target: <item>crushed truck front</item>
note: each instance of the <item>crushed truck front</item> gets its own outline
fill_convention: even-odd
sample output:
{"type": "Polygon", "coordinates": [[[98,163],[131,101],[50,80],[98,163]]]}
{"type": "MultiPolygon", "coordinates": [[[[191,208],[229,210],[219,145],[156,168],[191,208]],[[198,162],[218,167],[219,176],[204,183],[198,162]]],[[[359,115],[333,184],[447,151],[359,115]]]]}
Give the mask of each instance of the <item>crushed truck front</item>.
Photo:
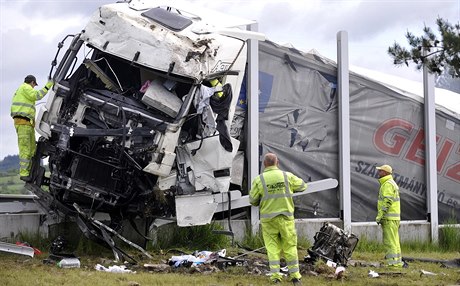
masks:
{"type": "Polygon", "coordinates": [[[46,103],[39,112],[36,127],[41,136],[33,169],[33,191],[44,198],[49,208],[57,207],[59,213],[76,214],[74,203],[88,213],[104,212],[110,215],[111,225],[116,226],[124,219],[138,217],[173,217],[181,213],[179,225],[196,225],[209,223],[217,207],[213,194],[242,189],[242,177],[231,179],[235,155],[245,153],[240,143],[242,126],[236,127],[232,124],[243,124],[244,113],[240,110],[235,113],[238,96],[246,66],[246,39],[261,35],[243,30],[234,26],[251,23],[239,19],[215,21],[216,16],[186,5],[177,7],[145,4],[141,1],[130,1],[101,6],[92,16],[84,29],[73,37],[72,43],[60,60],[53,75],[55,83],[46,103]],[[197,205],[193,216],[183,213],[190,210],[191,205],[175,202],[178,197],[194,197],[197,205]],[[50,177],[46,176],[38,161],[45,158],[49,161],[50,177]],[[49,193],[42,191],[45,186],[49,186],[49,193]]]}

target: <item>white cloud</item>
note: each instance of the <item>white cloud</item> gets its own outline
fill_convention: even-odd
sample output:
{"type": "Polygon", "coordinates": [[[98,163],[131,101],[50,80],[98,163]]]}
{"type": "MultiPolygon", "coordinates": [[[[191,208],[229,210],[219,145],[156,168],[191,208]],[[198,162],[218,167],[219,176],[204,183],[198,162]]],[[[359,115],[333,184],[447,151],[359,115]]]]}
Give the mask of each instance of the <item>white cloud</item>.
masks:
{"type": "Polygon", "coordinates": [[[1,34],[7,33],[13,30],[19,31],[22,33],[29,34],[33,36],[38,36],[47,43],[52,43],[66,31],[73,30],[77,32],[81,29],[82,23],[85,23],[87,15],[65,15],[65,17],[56,17],[51,18],[42,13],[28,14],[23,13],[22,9],[24,2],[19,2],[15,5],[6,5],[2,4],[2,15],[1,34]]]}

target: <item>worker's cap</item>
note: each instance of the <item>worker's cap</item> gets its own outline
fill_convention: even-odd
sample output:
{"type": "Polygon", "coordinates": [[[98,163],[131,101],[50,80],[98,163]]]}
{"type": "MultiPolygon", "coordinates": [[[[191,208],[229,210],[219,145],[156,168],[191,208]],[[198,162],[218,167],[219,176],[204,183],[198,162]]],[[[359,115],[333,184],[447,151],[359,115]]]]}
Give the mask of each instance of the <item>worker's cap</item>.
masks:
{"type": "Polygon", "coordinates": [[[37,83],[36,78],[35,76],[31,75],[27,75],[24,80],[25,83],[29,83],[33,82],[37,83]]]}
{"type": "Polygon", "coordinates": [[[388,165],[384,165],[376,167],[377,170],[382,170],[390,174],[392,174],[392,167],[388,165]]]}

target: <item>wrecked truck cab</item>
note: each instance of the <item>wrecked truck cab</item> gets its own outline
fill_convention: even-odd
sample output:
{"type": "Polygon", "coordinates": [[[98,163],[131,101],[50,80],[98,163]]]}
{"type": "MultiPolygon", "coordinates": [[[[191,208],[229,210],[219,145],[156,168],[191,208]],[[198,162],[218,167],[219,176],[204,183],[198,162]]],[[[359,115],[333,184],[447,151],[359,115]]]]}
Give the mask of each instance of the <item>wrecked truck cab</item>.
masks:
{"type": "Polygon", "coordinates": [[[241,183],[232,182],[232,167],[240,145],[240,135],[229,132],[235,113],[235,108],[246,65],[246,40],[250,38],[264,39],[260,34],[246,31],[234,27],[252,23],[226,17],[217,17],[187,6],[145,6],[142,1],[130,1],[101,6],[92,16],[84,29],[75,36],[59,62],[53,75],[54,85],[44,106],[39,110],[36,125],[40,137],[33,167],[33,182],[27,187],[40,197],[47,208],[66,214],[76,214],[77,207],[88,213],[104,212],[109,214],[112,226],[120,225],[121,220],[137,217],[177,217],[179,226],[208,224],[217,208],[214,195],[229,191],[231,185],[241,190],[241,183]],[[49,178],[38,161],[48,158],[49,178]],[[47,186],[49,191],[42,191],[47,186]]]}

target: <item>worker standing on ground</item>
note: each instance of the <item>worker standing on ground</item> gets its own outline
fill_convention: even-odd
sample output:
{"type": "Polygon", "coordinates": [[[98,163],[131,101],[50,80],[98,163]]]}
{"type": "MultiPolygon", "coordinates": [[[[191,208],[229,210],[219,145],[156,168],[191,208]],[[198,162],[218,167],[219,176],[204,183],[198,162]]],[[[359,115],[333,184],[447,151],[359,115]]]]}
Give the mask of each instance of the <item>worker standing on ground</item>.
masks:
{"type": "Polygon", "coordinates": [[[11,116],[14,120],[14,125],[17,133],[19,150],[20,170],[20,179],[26,182],[32,181],[30,170],[32,157],[34,156],[36,147],[34,124],[35,120],[35,105],[36,101],[42,99],[47,93],[54,83],[50,80],[41,90],[35,90],[34,87],[38,85],[35,76],[29,75],[25,77],[24,82],[16,91],[13,97],[11,108],[11,116]]]}
{"type": "Polygon", "coordinates": [[[278,167],[278,158],[274,153],[269,153],[264,156],[264,168],[263,173],[256,177],[253,181],[249,196],[250,202],[253,206],[259,206],[260,210],[260,218],[264,243],[268,254],[269,264],[271,274],[270,279],[273,283],[277,283],[281,282],[282,278],[280,271],[280,266],[281,250],[284,253],[289,273],[289,279],[296,285],[300,285],[300,281],[301,275],[299,271],[299,267],[297,249],[297,237],[294,219],[294,204],[292,196],[294,192],[299,192],[303,191],[307,188],[307,184],[301,179],[289,172],[282,171],[278,167]]]}
{"type": "Polygon", "coordinates": [[[399,188],[392,176],[393,171],[391,166],[387,165],[383,165],[375,168],[379,171],[378,172],[380,187],[377,206],[378,210],[376,222],[381,225],[383,233],[383,242],[385,250],[385,255],[386,265],[390,267],[407,267],[407,264],[403,263],[402,259],[399,236],[400,216],[400,203],[399,188]]]}

